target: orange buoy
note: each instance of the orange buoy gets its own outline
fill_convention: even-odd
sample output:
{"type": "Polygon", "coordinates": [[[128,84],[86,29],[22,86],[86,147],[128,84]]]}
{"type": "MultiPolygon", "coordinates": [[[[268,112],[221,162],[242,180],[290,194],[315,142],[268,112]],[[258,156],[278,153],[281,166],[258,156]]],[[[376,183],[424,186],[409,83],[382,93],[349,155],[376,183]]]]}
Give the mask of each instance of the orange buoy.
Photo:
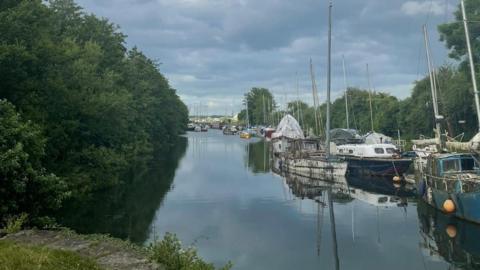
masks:
{"type": "Polygon", "coordinates": [[[400,182],[401,181],[401,177],[397,175],[398,176],[394,176],[393,179],[394,182],[400,182]]]}
{"type": "Polygon", "coordinates": [[[447,213],[451,213],[455,211],[455,207],[456,208],[454,203],[453,200],[449,199],[447,199],[443,204],[443,210],[447,213]]]}
{"type": "Polygon", "coordinates": [[[455,238],[457,234],[457,230],[456,226],[452,225],[448,225],[446,229],[446,231],[447,235],[451,238],[455,238]]]}

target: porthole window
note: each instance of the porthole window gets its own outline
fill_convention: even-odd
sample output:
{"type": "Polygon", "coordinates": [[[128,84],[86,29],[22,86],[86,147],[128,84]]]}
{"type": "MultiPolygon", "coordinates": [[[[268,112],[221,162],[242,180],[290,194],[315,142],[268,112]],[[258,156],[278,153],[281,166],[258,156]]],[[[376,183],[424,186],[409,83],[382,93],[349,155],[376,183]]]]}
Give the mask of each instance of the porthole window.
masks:
{"type": "Polygon", "coordinates": [[[393,148],[386,148],[387,153],[392,154],[396,153],[395,152],[395,149],[393,148]]]}

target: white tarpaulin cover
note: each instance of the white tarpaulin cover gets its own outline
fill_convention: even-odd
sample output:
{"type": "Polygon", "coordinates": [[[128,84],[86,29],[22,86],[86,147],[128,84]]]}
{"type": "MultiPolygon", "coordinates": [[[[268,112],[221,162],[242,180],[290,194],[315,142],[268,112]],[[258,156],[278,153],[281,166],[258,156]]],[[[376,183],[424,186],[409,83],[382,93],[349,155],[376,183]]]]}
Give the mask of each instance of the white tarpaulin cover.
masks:
{"type": "Polygon", "coordinates": [[[364,137],[365,143],[368,144],[391,144],[392,142],[392,138],[383,134],[374,132],[368,132],[364,137]]]}
{"type": "Polygon", "coordinates": [[[292,139],[304,139],[305,137],[303,131],[300,126],[296,119],[292,116],[288,114],[284,116],[278,125],[276,131],[272,134],[272,138],[285,137],[292,139]]]}

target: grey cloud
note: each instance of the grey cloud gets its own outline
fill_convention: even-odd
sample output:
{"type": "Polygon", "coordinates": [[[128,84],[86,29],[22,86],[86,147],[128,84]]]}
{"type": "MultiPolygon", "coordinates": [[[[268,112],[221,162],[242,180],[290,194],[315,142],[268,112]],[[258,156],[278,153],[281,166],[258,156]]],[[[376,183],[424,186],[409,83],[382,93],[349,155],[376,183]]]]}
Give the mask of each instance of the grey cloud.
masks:
{"type": "MultiPolygon", "coordinates": [[[[193,102],[210,104],[212,113],[225,113],[221,106],[241,108],[241,96],[253,86],[262,86],[272,89],[276,95],[282,97],[287,93],[293,99],[297,72],[302,96],[308,99],[310,86],[308,62],[310,57],[314,60],[319,89],[324,89],[325,84],[327,15],[328,1],[309,0],[295,1],[267,0],[260,1],[252,0],[109,0],[103,1],[79,0],[79,4],[88,11],[107,18],[121,26],[122,31],[128,35],[128,46],[137,45],[150,57],[163,63],[161,69],[187,103],[193,102]]],[[[408,96],[413,82],[426,72],[421,29],[421,25],[428,22],[436,64],[441,64],[448,60],[446,48],[438,40],[436,25],[450,19],[453,8],[452,4],[447,14],[435,6],[429,14],[425,14],[423,1],[385,0],[335,0],[334,4],[333,45],[333,96],[340,96],[343,89],[342,55],[346,57],[349,84],[353,86],[366,87],[366,77],[365,64],[369,63],[375,88],[387,91],[402,98],[408,96]],[[405,2],[416,2],[408,4],[405,8],[405,2]]],[[[435,4],[445,8],[444,1],[433,0],[435,4]]]]}

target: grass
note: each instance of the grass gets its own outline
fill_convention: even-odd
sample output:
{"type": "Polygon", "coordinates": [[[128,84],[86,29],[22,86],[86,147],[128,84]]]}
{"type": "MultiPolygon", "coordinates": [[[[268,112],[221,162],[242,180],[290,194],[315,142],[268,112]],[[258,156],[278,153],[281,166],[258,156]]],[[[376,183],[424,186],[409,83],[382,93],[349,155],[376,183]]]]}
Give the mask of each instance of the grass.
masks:
{"type": "MultiPolygon", "coordinates": [[[[166,270],[230,270],[233,266],[231,261],[217,269],[214,264],[206,262],[199,256],[195,247],[191,246],[183,247],[176,235],[167,232],[165,236],[162,240],[153,242],[149,247],[142,247],[123,240],[112,238],[106,235],[80,235],[68,229],[62,229],[55,234],[61,238],[83,240],[87,241],[92,248],[103,244],[102,248],[127,251],[144,258],[149,258],[151,262],[159,264],[166,270]]],[[[74,252],[50,248],[42,246],[34,246],[16,243],[10,240],[0,240],[0,270],[25,270],[29,269],[46,270],[65,270],[102,269],[97,265],[93,259],[83,257],[74,252]]],[[[18,221],[12,222],[11,231],[17,231],[22,218],[18,221]]],[[[52,237],[51,234],[42,237],[52,237]]]]}
{"type": "Polygon", "coordinates": [[[0,241],[0,270],[28,270],[32,269],[45,270],[82,270],[86,269],[93,270],[101,269],[93,260],[82,257],[72,252],[58,250],[54,250],[43,247],[35,246],[29,246],[16,244],[8,241],[0,241]]]}

